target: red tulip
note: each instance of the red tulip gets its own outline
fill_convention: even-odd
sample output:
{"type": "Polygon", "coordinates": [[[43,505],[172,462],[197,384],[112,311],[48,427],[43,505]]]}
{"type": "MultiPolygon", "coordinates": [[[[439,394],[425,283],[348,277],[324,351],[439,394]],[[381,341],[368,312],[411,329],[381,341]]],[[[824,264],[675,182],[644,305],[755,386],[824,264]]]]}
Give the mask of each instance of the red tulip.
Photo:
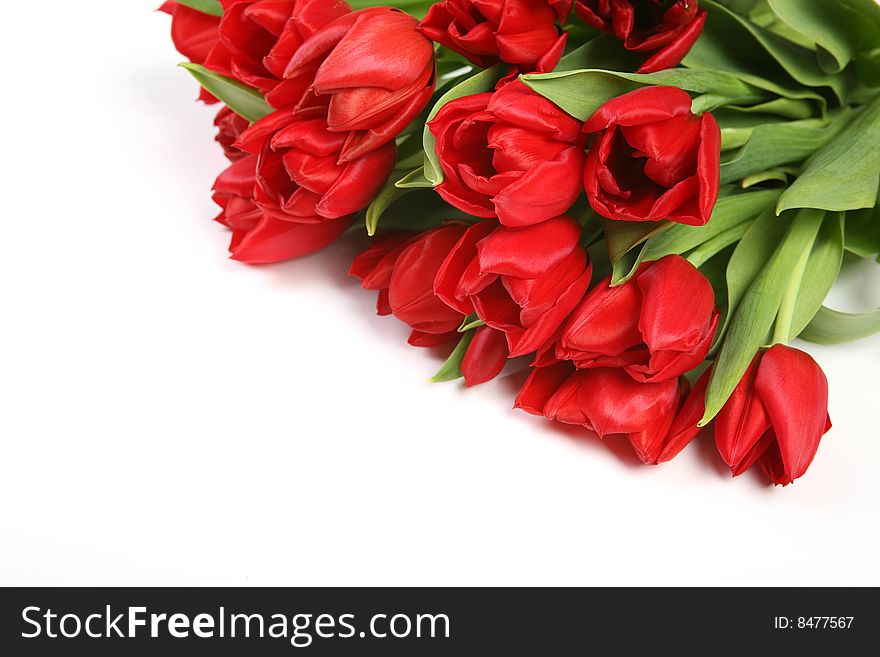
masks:
{"type": "Polygon", "coordinates": [[[813,460],[821,438],[831,427],[828,411],[828,386],[826,377],[814,360],[807,353],[782,345],[775,345],[757,356],[730,399],[715,419],[715,439],[721,456],[732,469],[734,475],[739,475],[756,463],[775,484],[786,485],[803,475],[813,460]]]}
{"type": "Polygon", "coordinates": [[[475,65],[486,68],[500,62],[516,65],[524,72],[550,72],[556,66],[564,50],[567,34],[556,24],[565,24],[571,12],[572,0],[444,0],[433,5],[419,27],[429,38],[463,55],[475,65]]]}
{"type": "Polygon", "coordinates": [[[232,259],[252,264],[265,264],[303,256],[325,247],[339,237],[351,223],[350,216],[332,221],[314,220],[307,222],[279,219],[286,216],[282,211],[269,212],[254,200],[257,157],[250,154],[232,163],[218,178],[214,186],[214,200],[223,210],[216,220],[231,229],[233,233],[230,249],[232,259]]]}
{"type": "Polygon", "coordinates": [[[500,227],[493,221],[483,221],[471,226],[454,247],[440,268],[433,289],[443,301],[463,314],[474,312],[489,326],[506,334],[511,358],[537,352],[552,340],[560,326],[581,298],[589,285],[592,269],[588,256],[580,244],[581,230],[579,224],[568,216],[563,216],[532,226],[516,230],[500,227]]]}
{"type": "Polygon", "coordinates": [[[347,135],[329,130],[325,116],[316,111],[311,116],[288,110],[279,110],[252,125],[240,138],[238,146],[247,152],[258,155],[256,201],[265,210],[281,219],[304,223],[338,219],[363,209],[373,200],[393,169],[396,158],[396,147],[393,141],[355,160],[341,161],[341,154],[347,135]]]}
{"type": "Polygon", "coordinates": [[[215,118],[214,125],[219,130],[215,139],[222,147],[227,158],[231,161],[235,161],[247,155],[246,153],[234,145],[242,134],[250,125],[249,121],[240,116],[224,105],[215,118]]]}
{"type": "Polygon", "coordinates": [[[179,52],[192,62],[198,64],[203,64],[211,51],[215,48],[219,40],[219,28],[220,18],[191,8],[175,1],[169,0],[162,5],[159,10],[172,16],[172,29],[171,34],[174,45],[179,52]]]}
{"type": "Polygon", "coordinates": [[[584,131],[595,133],[585,168],[584,182],[590,203],[596,212],[609,219],[636,221],[668,220],[689,225],[705,225],[709,220],[719,193],[721,136],[719,128],[712,114],[694,115],[691,111],[691,100],[687,93],[675,87],[645,87],[612,99],[593,114],[584,126],[584,131]]]}
{"type": "Polygon", "coordinates": [[[236,79],[264,93],[268,102],[276,108],[290,107],[300,101],[308,86],[309,80],[284,81],[283,74],[290,60],[306,40],[330,22],[351,11],[347,3],[342,0],[222,0],[224,14],[219,26],[220,45],[211,50],[204,63],[208,68],[236,79]]]}
{"type": "Polygon", "coordinates": [[[568,424],[583,426],[603,437],[613,434],[625,434],[637,455],[645,463],[656,464],[666,444],[666,438],[679,406],[681,390],[679,381],[674,379],[653,383],[639,383],[620,370],[603,368],[577,371],[571,363],[563,362],[552,366],[534,369],[516,400],[516,407],[546,418],[568,424]]]}
{"type": "MultiPolygon", "coordinates": [[[[364,288],[379,291],[377,310],[380,315],[393,315],[413,328],[409,341],[411,345],[427,347],[439,345],[461,339],[462,335],[456,331],[466,317],[463,313],[446,305],[434,292],[433,283],[438,270],[450,251],[466,232],[466,225],[448,224],[420,234],[390,233],[375,239],[369,249],[354,260],[350,273],[362,280],[364,288]]],[[[478,328],[462,362],[462,370],[468,387],[493,379],[501,370],[508,355],[504,335],[488,326],[478,328]]]]}
{"type": "Polygon", "coordinates": [[[287,66],[285,76],[289,81],[309,86],[309,91],[298,107],[307,112],[314,107],[328,107],[327,124],[331,132],[345,134],[346,139],[340,153],[340,162],[353,161],[393,141],[424,109],[431,97],[435,82],[434,45],[417,30],[417,20],[398,9],[379,7],[353,12],[336,20],[317,33],[299,48],[287,66]]]}
{"type": "Polygon", "coordinates": [[[650,73],[676,66],[683,59],[702,33],[707,14],[706,10],[700,10],[698,0],[576,0],[575,14],[586,23],[613,35],[622,41],[626,49],[639,52],[652,53],[639,69],[639,73],[650,73]]]}
{"type": "Polygon", "coordinates": [[[435,189],[451,205],[474,216],[489,218],[497,216],[502,224],[513,227],[526,226],[559,216],[569,210],[581,192],[581,178],[585,157],[580,123],[519,81],[506,84],[499,91],[460,98],[445,104],[428,126],[436,139],[436,147],[445,181],[435,189]]]}
{"type": "Polygon", "coordinates": [[[643,264],[629,281],[617,287],[610,287],[610,276],[590,291],[573,313],[564,327],[556,349],[556,358],[573,361],[577,368],[621,368],[635,380],[645,382],[675,379],[697,367],[705,358],[716,332],[719,315],[715,307],[714,291],[706,278],[683,257],[672,255],[655,262],[643,264]]]}

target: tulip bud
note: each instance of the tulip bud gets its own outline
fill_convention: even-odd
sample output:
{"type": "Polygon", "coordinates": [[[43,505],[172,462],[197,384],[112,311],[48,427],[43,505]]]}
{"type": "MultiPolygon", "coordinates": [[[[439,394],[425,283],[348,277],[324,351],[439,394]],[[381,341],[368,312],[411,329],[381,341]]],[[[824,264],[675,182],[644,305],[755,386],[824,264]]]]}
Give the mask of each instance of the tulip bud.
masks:
{"type": "Polygon", "coordinates": [[[315,34],[299,48],[288,63],[284,75],[290,81],[307,81],[309,90],[297,109],[308,114],[313,107],[326,108],[327,125],[330,132],[347,135],[339,154],[340,162],[351,162],[393,141],[424,109],[431,97],[436,82],[433,44],[416,29],[416,19],[397,9],[378,7],[354,12],[337,19],[315,34]]]}
{"type": "Polygon", "coordinates": [[[831,427],[828,411],[828,381],[821,369],[809,355],[796,349],[777,344],[757,356],[725,406],[715,419],[715,438],[720,454],[736,476],[757,463],[766,476],[777,485],[787,485],[804,474],[815,457],[821,438],[831,427]]]}
{"type": "Polygon", "coordinates": [[[266,264],[303,256],[323,248],[338,238],[352,222],[350,217],[329,221],[307,217],[299,221],[266,203],[258,203],[255,199],[257,156],[243,154],[222,173],[215,182],[213,199],[223,210],[216,220],[231,229],[233,233],[230,249],[232,259],[252,264],[266,264]]]}
{"type": "Polygon", "coordinates": [[[669,431],[679,406],[681,390],[678,380],[669,380],[656,383],[639,383],[620,370],[603,368],[577,371],[571,363],[562,362],[552,366],[534,369],[517,399],[515,406],[533,414],[542,415],[548,419],[584,427],[603,437],[614,434],[626,435],[638,457],[646,464],[658,464],[669,431]]]}
{"type": "Polygon", "coordinates": [[[516,66],[525,72],[548,72],[553,70],[563,53],[567,35],[557,24],[565,24],[571,12],[572,0],[444,0],[433,5],[419,27],[423,33],[431,39],[463,55],[477,66],[487,68],[499,62],[505,62],[516,66]]]}
{"type": "MultiPolygon", "coordinates": [[[[828,411],[828,382],[821,369],[808,354],[793,348],[778,344],[756,356],[730,398],[714,420],[714,432],[718,451],[736,477],[757,464],[769,479],[777,485],[787,485],[804,474],[815,456],[821,438],[831,427],[828,411]]],[[[661,456],[660,461],[669,460],[700,431],[698,425],[705,411],[705,395],[712,373],[711,368],[701,377],[673,423],[668,440],[669,446],[661,456]]]]}
{"type": "Polygon", "coordinates": [[[622,41],[626,49],[639,52],[652,53],[639,69],[638,73],[650,73],[673,67],[680,63],[702,33],[707,15],[706,10],[700,10],[698,0],[577,0],[575,7],[576,16],[588,24],[613,35],[622,41]]]}
{"type": "Polygon", "coordinates": [[[496,92],[463,97],[445,104],[428,126],[436,139],[436,150],[445,179],[435,190],[451,205],[472,215],[486,218],[497,217],[504,226],[519,227],[534,224],[556,217],[568,211],[581,193],[581,180],[585,157],[580,123],[518,80],[507,84],[496,92]]]}
{"type": "MultiPolygon", "coordinates": [[[[375,239],[369,249],[354,259],[350,274],[361,279],[364,288],[378,291],[377,312],[381,315],[393,315],[411,327],[412,331],[409,341],[413,346],[430,347],[445,344],[463,337],[457,330],[467,315],[445,304],[434,292],[433,283],[438,271],[448,254],[467,231],[466,225],[448,224],[420,234],[389,233],[375,239]]],[[[504,334],[487,326],[477,329],[466,351],[461,367],[467,385],[472,386],[492,379],[501,371],[508,356],[508,352],[504,334]]]]}
{"type": "Polygon", "coordinates": [[[265,94],[267,102],[276,108],[290,107],[300,102],[307,87],[307,81],[285,81],[283,75],[287,64],[304,42],[327,24],[351,11],[344,0],[223,0],[224,13],[219,25],[219,46],[211,50],[204,63],[207,68],[235,79],[265,94]]]}
{"type": "Polygon", "coordinates": [[[610,276],[589,292],[566,323],[556,349],[556,358],[572,361],[579,368],[620,367],[636,380],[645,382],[675,379],[697,367],[705,358],[715,334],[719,317],[711,284],[694,266],[680,256],[672,255],[655,262],[643,263],[632,278],[620,286],[610,287],[610,276]]]}
{"type": "Polygon", "coordinates": [[[539,224],[520,229],[501,228],[495,221],[483,221],[473,225],[453,248],[439,270],[434,285],[434,292],[450,306],[465,314],[475,312],[485,323],[506,335],[512,358],[537,351],[549,343],[588,287],[592,271],[589,257],[580,244],[581,228],[571,217],[561,216],[539,224]]]}
{"type": "Polygon", "coordinates": [[[339,159],[347,135],[330,131],[324,116],[317,112],[312,116],[300,115],[290,110],[279,110],[258,121],[241,136],[237,145],[247,152],[258,155],[256,201],[268,211],[279,213],[279,219],[306,222],[338,219],[356,212],[370,204],[390,174],[396,161],[396,146],[391,142],[357,159],[343,162],[339,159]]]}

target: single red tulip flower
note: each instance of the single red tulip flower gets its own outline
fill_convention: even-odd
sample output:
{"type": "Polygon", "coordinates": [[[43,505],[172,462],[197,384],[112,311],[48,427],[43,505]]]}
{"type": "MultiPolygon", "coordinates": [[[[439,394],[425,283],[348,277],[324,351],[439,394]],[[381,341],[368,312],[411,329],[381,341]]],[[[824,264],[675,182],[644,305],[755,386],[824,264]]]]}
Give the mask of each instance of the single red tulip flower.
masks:
{"type": "Polygon", "coordinates": [[[417,19],[397,9],[379,7],[354,12],[337,19],[315,34],[298,49],[287,65],[284,76],[290,81],[308,85],[308,93],[298,107],[305,112],[315,106],[328,107],[327,119],[328,131],[347,135],[340,153],[340,162],[353,161],[393,141],[423,110],[432,96],[435,83],[434,44],[417,30],[417,19]]]}
{"type": "Polygon", "coordinates": [[[698,0],[576,0],[575,14],[587,24],[611,34],[622,41],[626,49],[651,54],[639,69],[639,73],[649,73],[677,66],[696,42],[702,32],[707,15],[706,11],[699,8],[698,0]]]}
{"type": "MultiPolygon", "coordinates": [[[[409,341],[413,346],[432,347],[461,339],[463,335],[457,332],[466,315],[448,306],[434,293],[433,284],[437,272],[449,252],[466,232],[466,225],[448,224],[420,234],[389,233],[375,239],[369,249],[354,259],[350,274],[361,279],[364,288],[379,291],[377,310],[380,315],[393,315],[413,328],[409,341]]],[[[504,334],[485,325],[477,329],[462,362],[462,370],[467,385],[472,386],[492,379],[501,371],[508,356],[507,346],[504,334]]]]}
{"type": "Polygon", "coordinates": [[[227,158],[231,161],[235,161],[247,155],[246,153],[234,145],[240,137],[243,132],[250,126],[250,122],[237,114],[224,105],[215,118],[214,124],[218,131],[215,140],[221,145],[227,158]]]}
{"type": "Polygon", "coordinates": [[[594,134],[585,169],[584,184],[591,205],[596,212],[609,219],[632,221],[668,220],[689,225],[704,225],[709,221],[719,193],[721,136],[719,127],[712,114],[694,115],[691,111],[691,100],[687,93],[675,87],[645,87],[612,99],[596,111],[584,125],[584,131],[594,134]]]}
{"type": "Polygon", "coordinates": [[[515,406],[528,412],[567,424],[583,426],[603,437],[614,434],[626,435],[640,460],[648,464],[657,464],[666,444],[666,438],[678,410],[681,394],[681,384],[675,379],[654,383],[641,383],[634,380],[621,370],[603,368],[577,371],[571,363],[562,362],[552,366],[535,368],[518,396],[515,406]]]}
{"type": "Polygon", "coordinates": [[[230,249],[232,259],[252,264],[266,264],[303,256],[323,248],[338,238],[351,223],[351,217],[328,221],[318,218],[303,222],[296,221],[280,210],[268,212],[265,205],[258,204],[255,200],[257,156],[246,155],[231,164],[217,179],[214,186],[214,200],[223,210],[216,220],[231,229],[233,234],[230,249]]]}
{"type": "Polygon", "coordinates": [[[482,221],[471,226],[449,253],[439,270],[434,285],[435,293],[451,307],[466,315],[474,312],[489,326],[506,334],[511,358],[536,352],[552,340],[563,322],[584,294],[590,282],[592,267],[587,254],[580,244],[581,229],[576,221],[565,215],[527,228],[513,229],[498,226],[495,221],[482,221]]]}
{"type": "Polygon", "coordinates": [[[342,218],[363,209],[373,200],[392,171],[396,160],[396,145],[391,142],[354,160],[340,161],[347,134],[330,131],[324,115],[317,111],[311,115],[299,114],[291,110],[279,110],[252,125],[239,139],[238,147],[258,156],[256,202],[271,213],[280,213],[279,219],[301,222],[314,222],[342,218]]]}
{"type": "Polygon", "coordinates": [[[444,105],[428,126],[436,139],[436,150],[445,179],[435,190],[451,205],[472,215],[486,218],[497,217],[504,226],[517,227],[532,225],[558,216],[568,211],[581,193],[581,178],[585,157],[580,123],[518,80],[505,85],[498,91],[459,98],[444,105]]]}
{"type": "Polygon", "coordinates": [[[770,480],[779,485],[787,485],[804,474],[815,457],[821,438],[831,427],[828,411],[828,386],[826,377],[819,366],[808,354],[796,349],[777,344],[757,356],[730,399],[715,419],[715,438],[720,455],[737,476],[757,463],[770,480]]]}
{"type": "Polygon", "coordinates": [[[567,35],[560,27],[566,22],[571,12],[572,0],[445,0],[432,5],[419,27],[427,37],[461,54],[477,66],[487,68],[499,62],[515,65],[525,72],[548,72],[553,70],[561,57],[565,46],[567,35]]]}
{"type": "Polygon", "coordinates": [[[283,75],[289,61],[306,40],[329,23],[352,10],[344,0],[221,0],[224,12],[219,28],[219,45],[210,52],[204,61],[205,67],[233,78],[264,93],[267,101],[275,108],[289,107],[300,102],[308,86],[309,80],[284,81],[283,75]]]}
{"type": "Polygon", "coordinates": [[[607,278],[589,292],[566,323],[556,348],[557,359],[571,361],[579,368],[621,368],[636,381],[649,382],[675,379],[697,367],[705,359],[715,334],[719,317],[711,284],[697,269],[681,256],[672,255],[655,262],[642,264],[635,275],[627,282],[617,287],[610,287],[611,277],[607,278]]]}

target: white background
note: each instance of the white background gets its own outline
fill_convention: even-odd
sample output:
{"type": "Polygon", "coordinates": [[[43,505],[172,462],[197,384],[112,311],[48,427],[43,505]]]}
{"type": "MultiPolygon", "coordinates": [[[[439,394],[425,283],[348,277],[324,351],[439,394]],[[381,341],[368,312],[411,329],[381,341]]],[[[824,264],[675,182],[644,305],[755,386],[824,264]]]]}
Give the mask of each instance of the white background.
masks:
{"type": "MultiPolygon", "coordinates": [[[[405,345],[406,330],[393,319],[374,317],[374,297],[346,276],[347,264],[362,243],[350,239],[319,255],[279,266],[251,268],[226,260],[227,234],[215,223],[209,187],[225,163],[213,140],[212,110],[195,103],[196,85],[176,65],[167,16],[151,12],[154,2],[73,2],[10,3],[0,23],[2,75],[2,250],[0,266],[0,584],[220,585],[384,585],[879,584],[880,444],[877,389],[880,337],[836,349],[808,347],[828,373],[834,426],[807,476],[786,489],[767,487],[756,473],[731,480],[707,440],[699,440],[674,462],[654,469],[636,464],[626,445],[559,428],[510,408],[522,376],[510,376],[474,390],[426,382],[440,362],[437,355],[405,345]]],[[[831,299],[842,310],[865,310],[880,305],[880,267],[866,261],[831,299]]]]}

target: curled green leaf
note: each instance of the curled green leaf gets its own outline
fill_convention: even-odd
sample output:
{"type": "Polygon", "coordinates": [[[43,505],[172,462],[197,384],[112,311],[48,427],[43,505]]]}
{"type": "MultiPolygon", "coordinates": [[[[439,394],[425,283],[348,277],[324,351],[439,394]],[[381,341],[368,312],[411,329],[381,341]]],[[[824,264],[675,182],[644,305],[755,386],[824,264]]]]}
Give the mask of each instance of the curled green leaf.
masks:
{"type": "Polygon", "coordinates": [[[475,335],[475,331],[467,331],[463,336],[447,360],[436,374],[429,380],[433,383],[449,382],[463,378],[463,373],[461,369],[462,363],[468,348],[475,335]]]}
{"type": "Polygon", "coordinates": [[[801,339],[818,344],[829,345],[844,344],[869,337],[880,332],[880,309],[865,313],[844,313],[822,306],[809,324],[800,335],[801,339]]]}
{"type": "Polygon", "coordinates": [[[183,63],[179,65],[185,69],[209,92],[230,108],[234,112],[253,123],[268,115],[274,111],[261,93],[237,81],[209,70],[203,66],[191,63],[183,63]]]}

